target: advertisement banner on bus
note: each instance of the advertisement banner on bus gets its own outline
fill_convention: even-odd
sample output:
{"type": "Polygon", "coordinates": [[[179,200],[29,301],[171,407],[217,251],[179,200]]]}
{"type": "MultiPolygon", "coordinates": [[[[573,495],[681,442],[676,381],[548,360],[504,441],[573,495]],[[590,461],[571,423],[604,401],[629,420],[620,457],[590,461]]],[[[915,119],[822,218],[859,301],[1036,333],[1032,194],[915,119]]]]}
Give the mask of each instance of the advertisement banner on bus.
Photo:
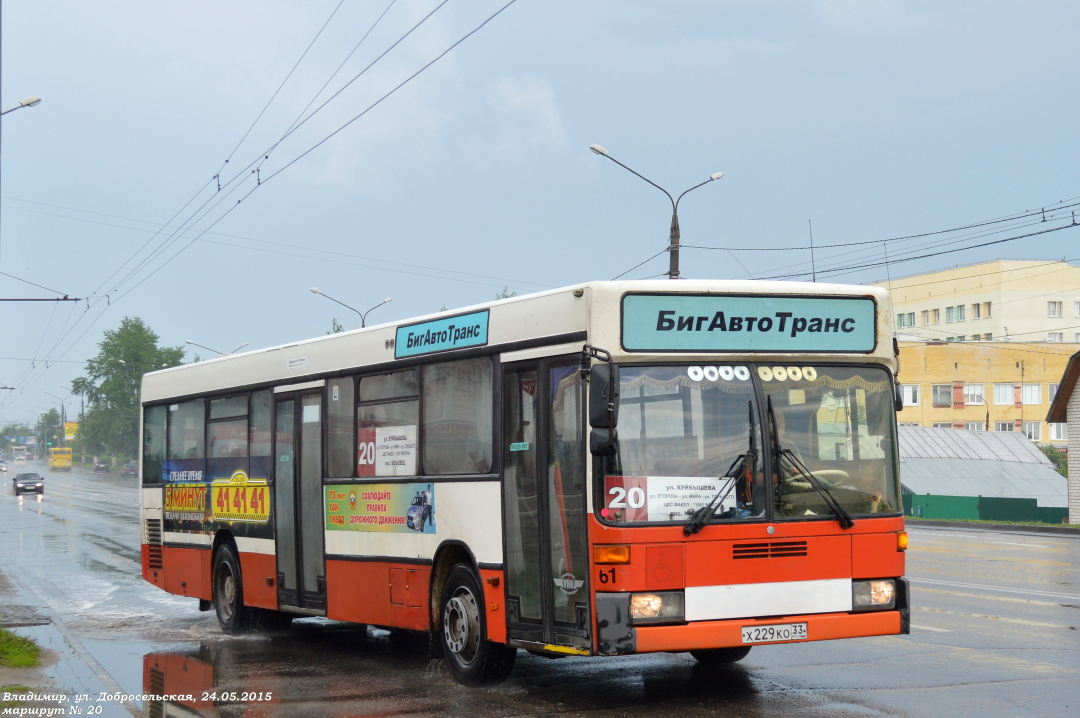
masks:
{"type": "Polygon", "coordinates": [[[843,352],[872,352],[876,345],[876,303],[868,297],[730,296],[719,295],[647,294],[632,294],[623,297],[622,318],[622,345],[629,351],[739,351],[788,352],[792,351],[843,352]]]}
{"type": "Polygon", "coordinates": [[[373,532],[435,533],[434,496],[433,483],[408,483],[404,484],[366,484],[332,485],[326,487],[327,530],[339,530],[373,532]]]}

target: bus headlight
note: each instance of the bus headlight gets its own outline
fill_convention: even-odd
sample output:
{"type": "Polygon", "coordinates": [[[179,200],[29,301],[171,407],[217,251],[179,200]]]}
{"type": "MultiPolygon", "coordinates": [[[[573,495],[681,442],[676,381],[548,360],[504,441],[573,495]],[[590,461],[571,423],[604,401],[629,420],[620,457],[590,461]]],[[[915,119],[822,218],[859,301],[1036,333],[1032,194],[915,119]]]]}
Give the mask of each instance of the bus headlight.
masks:
{"type": "Polygon", "coordinates": [[[888,579],[883,580],[857,581],[852,582],[852,600],[853,610],[885,610],[894,608],[896,603],[896,592],[895,581],[888,579]]]}
{"type": "Polygon", "coordinates": [[[630,599],[630,613],[631,623],[635,625],[667,623],[680,623],[684,621],[684,597],[682,591],[665,591],[661,592],[652,592],[632,593],[630,599]]]}

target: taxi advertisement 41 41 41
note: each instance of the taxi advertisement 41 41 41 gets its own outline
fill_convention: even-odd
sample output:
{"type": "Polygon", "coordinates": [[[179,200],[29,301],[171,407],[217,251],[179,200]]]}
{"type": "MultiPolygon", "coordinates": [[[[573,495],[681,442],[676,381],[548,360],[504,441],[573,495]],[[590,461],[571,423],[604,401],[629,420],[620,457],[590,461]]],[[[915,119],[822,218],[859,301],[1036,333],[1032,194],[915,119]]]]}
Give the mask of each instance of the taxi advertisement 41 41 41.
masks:
{"type": "Polygon", "coordinates": [[[266,523],[269,518],[269,493],[266,480],[252,479],[243,471],[235,471],[229,480],[213,482],[212,510],[214,520],[219,521],[266,523]]]}

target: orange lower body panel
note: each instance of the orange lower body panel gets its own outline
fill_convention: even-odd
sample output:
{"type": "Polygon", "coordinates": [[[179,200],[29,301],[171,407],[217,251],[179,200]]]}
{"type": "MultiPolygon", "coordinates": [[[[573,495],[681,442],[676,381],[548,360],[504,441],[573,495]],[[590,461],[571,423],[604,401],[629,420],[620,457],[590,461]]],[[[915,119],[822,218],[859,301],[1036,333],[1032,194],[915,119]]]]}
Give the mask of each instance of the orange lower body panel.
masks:
{"type": "MultiPolygon", "coordinates": [[[[244,601],[245,605],[273,610],[278,608],[278,603],[276,581],[276,555],[240,552],[239,556],[243,583],[244,601]]],[[[207,565],[207,577],[211,573],[207,565]]]]}
{"type": "Polygon", "coordinates": [[[899,611],[881,611],[883,612],[820,614],[764,619],[742,619],[696,622],[684,625],[641,627],[636,628],[638,653],[683,651],[738,646],[742,646],[741,627],[758,626],[786,623],[807,623],[808,641],[826,640],[885,635],[898,635],[901,631],[901,615],[899,611]]]}
{"type": "Polygon", "coordinates": [[[430,623],[428,616],[428,593],[431,577],[431,567],[424,565],[399,564],[377,561],[350,561],[328,560],[326,564],[327,586],[327,617],[336,620],[418,630],[428,630],[430,623]]]}
{"type": "Polygon", "coordinates": [[[169,592],[179,595],[203,599],[212,599],[210,573],[211,551],[202,549],[162,547],[163,565],[169,567],[164,577],[164,585],[157,584],[169,592]]]}

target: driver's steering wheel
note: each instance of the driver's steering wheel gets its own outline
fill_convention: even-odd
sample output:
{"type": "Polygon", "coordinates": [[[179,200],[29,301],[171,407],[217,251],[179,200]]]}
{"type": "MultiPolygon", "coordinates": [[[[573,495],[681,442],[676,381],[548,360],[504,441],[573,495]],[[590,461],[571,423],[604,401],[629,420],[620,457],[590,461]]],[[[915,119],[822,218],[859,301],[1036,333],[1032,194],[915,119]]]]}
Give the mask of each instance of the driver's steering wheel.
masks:
{"type": "Polygon", "coordinates": [[[834,488],[839,486],[844,482],[848,481],[850,475],[846,471],[834,469],[823,469],[821,470],[815,470],[811,472],[813,476],[821,480],[827,487],[834,488]]]}

